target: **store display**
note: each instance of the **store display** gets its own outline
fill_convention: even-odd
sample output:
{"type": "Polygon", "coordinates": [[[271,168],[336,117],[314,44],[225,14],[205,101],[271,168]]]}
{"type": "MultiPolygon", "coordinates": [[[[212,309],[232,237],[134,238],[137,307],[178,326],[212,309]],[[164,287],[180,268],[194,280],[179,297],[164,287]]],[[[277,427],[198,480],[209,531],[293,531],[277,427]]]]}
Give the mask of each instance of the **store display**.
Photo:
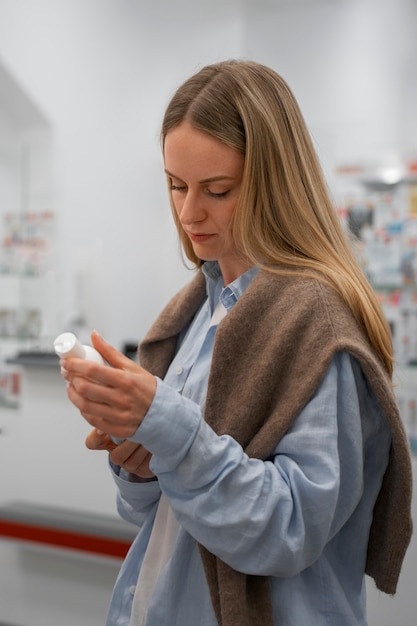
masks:
{"type": "Polygon", "coordinates": [[[21,374],[19,370],[15,368],[6,365],[0,361],[0,408],[16,409],[19,407],[21,380],[21,374]]]}
{"type": "Polygon", "coordinates": [[[54,214],[50,211],[42,212],[29,212],[22,214],[15,212],[9,212],[4,215],[3,225],[2,240],[0,251],[0,274],[8,274],[30,276],[43,274],[48,268],[54,241],[54,214]]]}
{"type": "Polygon", "coordinates": [[[341,219],[352,238],[355,252],[379,299],[392,331],[397,381],[397,397],[404,422],[407,430],[412,451],[417,455],[417,392],[415,381],[417,362],[417,173],[412,170],[406,171],[400,176],[368,176],[359,168],[349,180],[353,191],[349,192],[349,181],[343,180],[343,192],[338,210],[341,219]]]}

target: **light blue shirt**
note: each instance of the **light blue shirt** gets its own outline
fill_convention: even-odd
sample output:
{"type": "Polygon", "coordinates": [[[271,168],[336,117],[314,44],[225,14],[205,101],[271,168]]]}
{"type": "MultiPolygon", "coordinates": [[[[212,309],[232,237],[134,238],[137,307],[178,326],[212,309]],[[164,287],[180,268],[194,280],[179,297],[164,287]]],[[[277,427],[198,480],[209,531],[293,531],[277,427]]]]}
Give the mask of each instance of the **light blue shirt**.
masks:
{"type": "Polygon", "coordinates": [[[281,626],[365,626],[366,622],[364,571],[369,530],[373,508],[388,460],[390,437],[388,425],[355,360],[343,352],[336,355],[316,392],[267,462],[249,458],[236,441],[227,435],[217,436],[202,417],[216,326],[211,325],[212,314],[219,299],[229,312],[257,273],[253,268],[224,289],[216,264],[206,263],[207,299],[184,338],[164,380],[158,379],[155,398],[143,422],[132,439],[142,443],[153,455],[150,467],[158,477],[158,482],[130,483],[124,470],[112,465],[112,471],[118,490],[119,515],[141,528],[120,570],[109,608],[107,626],[129,626],[134,591],[151,532],[161,491],[165,493],[181,527],[170,559],[159,577],[148,611],[146,626],[217,626],[197,542],[201,544],[235,569],[251,574],[269,576],[275,624],[281,626]]]}

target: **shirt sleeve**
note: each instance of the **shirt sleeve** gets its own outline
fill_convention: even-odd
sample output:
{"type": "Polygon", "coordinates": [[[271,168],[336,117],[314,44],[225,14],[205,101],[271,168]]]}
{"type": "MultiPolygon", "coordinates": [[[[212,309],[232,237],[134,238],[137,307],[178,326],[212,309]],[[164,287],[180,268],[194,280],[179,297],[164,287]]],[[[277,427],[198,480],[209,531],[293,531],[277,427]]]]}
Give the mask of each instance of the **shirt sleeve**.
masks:
{"type": "Polygon", "coordinates": [[[136,432],[129,440],[142,444],[150,451],[162,458],[170,459],[174,467],[182,458],[192,443],[193,438],[195,437],[202,419],[202,412],[199,404],[182,395],[163,381],[157,377],[157,386],[153,400],[142,423],[136,432]],[[145,439],[148,445],[143,444],[145,439]]]}
{"type": "MultiPolygon", "coordinates": [[[[152,403],[146,415],[146,420],[150,425],[150,434],[157,438],[160,448],[159,454],[168,457],[175,449],[181,459],[181,448],[188,449],[190,443],[189,438],[195,436],[201,416],[201,411],[199,405],[183,396],[157,378],[157,389],[152,403]],[[161,415],[165,417],[171,426],[175,424],[175,428],[166,430],[166,452],[164,448],[162,439],[158,434],[154,427],[161,415]]],[[[141,527],[148,515],[154,512],[155,505],[159,500],[161,490],[159,485],[156,481],[142,482],[130,482],[128,473],[119,466],[109,461],[110,469],[112,476],[117,488],[117,507],[119,515],[124,519],[141,527]]],[[[141,443],[141,438],[138,430],[129,440],[141,443]]]]}
{"type": "Polygon", "coordinates": [[[117,488],[117,509],[120,516],[127,521],[141,527],[148,516],[154,512],[156,505],[160,497],[160,487],[158,481],[134,482],[129,481],[129,474],[119,466],[109,461],[110,468],[112,476],[117,488]]]}
{"type": "Polygon", "coordinates": [[[369,404],[369,388],[354,372],[349,354],[339,353],[334,359],[316,392],[277,447],[273,456],[265,461],[249,458],[231,436],[217,436],[203,419],[199,406],[159,381],[154,402],[134,437],[153,453],[151,466],[181,525],[200,543],[235,569],[251,574],[286,576],[295,575],[315,561],[322,552],[326,544],[340,529],[358,505],[364,490],[364,451],[367,440],[373,440],[381,430],[384,419],[374,401],[370,410],[363,411],[364,406],[369,404]]]}

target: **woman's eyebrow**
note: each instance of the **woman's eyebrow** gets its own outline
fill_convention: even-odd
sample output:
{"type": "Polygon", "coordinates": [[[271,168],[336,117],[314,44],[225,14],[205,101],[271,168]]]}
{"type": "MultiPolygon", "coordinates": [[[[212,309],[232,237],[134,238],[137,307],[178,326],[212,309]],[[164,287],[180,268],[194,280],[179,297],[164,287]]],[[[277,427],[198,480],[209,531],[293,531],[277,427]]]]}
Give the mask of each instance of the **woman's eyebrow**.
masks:
{"type": "MultiPolygon", "coordinates": [[[[215,176],[209,177],[198,182],[201,183],[207,183],[219,181],[224,180],[234,180],[234,176],[223,175],[219,175],[215,176]]],[[[165,173],[169,176],[178,180],[183,180],[179,177],[165,169],[165,173]]]]}

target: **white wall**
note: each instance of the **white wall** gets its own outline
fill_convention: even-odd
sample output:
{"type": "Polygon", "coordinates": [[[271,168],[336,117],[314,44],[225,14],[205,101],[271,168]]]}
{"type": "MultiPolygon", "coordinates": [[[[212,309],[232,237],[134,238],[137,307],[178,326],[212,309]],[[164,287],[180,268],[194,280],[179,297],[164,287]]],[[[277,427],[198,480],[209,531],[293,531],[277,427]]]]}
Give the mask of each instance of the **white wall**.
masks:
{"type": "Polygon", "coordinates": [[[62,323],[81,312],[87,316],[87,326],[96,328],[117,345],[125,339],[139,339],[166,300],[189,276],[180,261],[168,206],[158,140],[158,134],[164,108],[175,87],[197,67],[225,56],[236,56],[242,52],[243,20],[237,0],[225,5],[219,0],[194,4],[186,2],[127,0],[0,0],[0,58],[49,119],[53,127],[56,145],[56,209],[59,215],[62,288],[62,323]],[[75,301],[81,284],[74,278],[81,266],[84,301],[77,307],[75,301]]]}
{"type": "Polygon", "coordinates": [[[413,0],[298,0],[291,3],[274,0],[264,0],[263,9],[249,1],[245,48],[248,56],[272,66],[287,79],[298,100],[315,139],[330,181],[334,166],[343,163],[358,163],[381,164],[392,159],[407,158],[417,154],[417,39],[414,34],[417,21],[417,3],[413,0]]]}

